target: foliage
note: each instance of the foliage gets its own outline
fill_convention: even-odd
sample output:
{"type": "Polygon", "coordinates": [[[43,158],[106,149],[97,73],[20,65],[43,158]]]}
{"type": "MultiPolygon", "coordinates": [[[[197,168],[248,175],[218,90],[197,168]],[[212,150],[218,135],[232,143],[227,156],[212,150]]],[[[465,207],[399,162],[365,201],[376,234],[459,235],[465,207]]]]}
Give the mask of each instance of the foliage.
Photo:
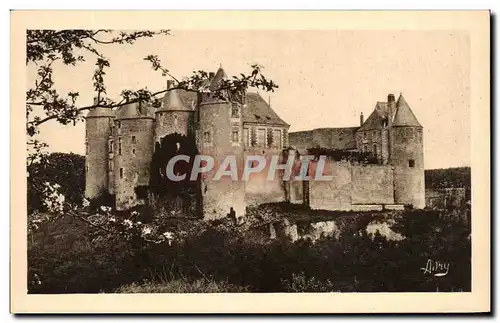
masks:
{"type": "Polygon", "coordinates": [[[44,203],[45,197],[46,187],[45,183],[56,183],[57,187],[67,202],[81,204],[83,198],[85,183],[85,157],[77,154],[69,153],[53,153],[44,157],[38,162],[30,164],[27,169],[28,175],[27,181],[28,205],[28,209],[30,213],[36,210],[43,212],[47,212],[47,207],[44,203]]]}
{"type": "Polygon", "coordinates": [[[471,188],[471,171],[470,167],[456,167],[458,168],[435,169],[425,170],[425,183],[426,189],[454,188],[471,188]]]}
{"type": "MultiPolygon", "coordinates": [[[[188,291],[190,283],[204,279],[208,282],[215,282],[219,286],[240,286],[252,292],[317,291],[349,292],[452,291],[470,291],[471,271],[470,228],[455,218],[435,211],[410,210],[397,213],[367,213],[363,215],[345,213],[335,218],[341,231],[340,237],[323,238],[313,243],[308,240],[300,240],[294,243],[283,240],[270,240],[266,228],[238,226],[228,220],[221,220],[210,223],[192,220],[158,219],[163,227],[157,231],[171,230],[174,239],[161,241],[125,239],[115,233],[95,235],[91,233],[97,229],[84,223],[67,223],[71,228],[70,232],[59,229],[62,225],[52,222],[51,228],[39,231],[29,249],[30,293],[79,292],[112,292],[117,290],[130,291],[139,288],[159,290],[162,284],[188,291]],[[366,230],[369,224],[376,222],[383,223],[389,219],[395,219],[390,228],[405,238],[390,240],[375,232],[369,235],[366,230]],[[422,271],[429,259],[450,263],[450,268],[447,276],[437,277],[422,271]]],[[[140,231],[136,230],[132,236],[140,237],[140,231]]]]}

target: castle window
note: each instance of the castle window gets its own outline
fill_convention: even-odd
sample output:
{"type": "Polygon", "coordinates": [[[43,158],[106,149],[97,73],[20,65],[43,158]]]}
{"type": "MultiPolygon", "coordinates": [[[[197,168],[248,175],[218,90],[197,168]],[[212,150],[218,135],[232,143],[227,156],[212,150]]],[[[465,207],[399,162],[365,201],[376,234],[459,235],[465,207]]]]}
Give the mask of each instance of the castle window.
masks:
{"type": "Polygon", "coordinates": [[[109,143],[109,147],[108,150],[109,148],[109,153],[113,153],[113,140],[110,140],[109,143]]]}
{"type": "Polygon", "coordinates": [[[257,136],[257,145],[260,147],[265,147],[266,143],[266,130],[264,129],[258,129],[257,136]]]}
{"type": "Polygon", "coordinates": [[[208,143],[212,141],[212,139],[211,132],[209,131],[205,131],[203,135],[203,138],[204,142],[208,143]]]}
{"type": "Polygon", "coordinates": [[[365,131],[363,134],[363,139],[366,139],[367,138],[367,134],[365,131]]]}
{"type": "Polygon", "coordinates": [[[131,138],[132,139],[132,143],[135,144],[136,144],[136,136],[133,135],[131,138]]]}
{"type": "Polygon", "coordinates": [[[124,168],[120,168],[119,171],[120,179],[124,178],[123,177],[123,172],[124,174],[123,169],[124,168]]]}
{"type": "Polygon", "coordinates": [[[243,137],[245,138],[243,138],[245,146],[248,147],[250,146],[250,139],[249,130],[248,128],[244,128],[243,131],[243,137]]]}
{"type": "Polygon", "coordinates": [[[279,129],[274,129],[273,132],[273,147],[276,148],[281,149],[282,137],[281,130],[279,129]]]}
{"type": "Polygon", "coordinates": [[[236,128],[236,130],[232,130],[232,134],[231,139],[233,143],[238,143],[239,141],[239,132],[236,128]]]}
{"type": "Polygon", "coordinates": [[[121,122],[119,121],[117,121],[117,126],[120,130],[121,126],[121,122]]]}
{"type": "Polygon", "coordinates": [[[118,140],[118,155],[121,155],[122,151],[121,137],[119,137],[118,140]]]}
{"type": "Polygon", "coordinates": [[[135,156],[136,154],[136,150],[134,147],[132,150],[132,155],[135,156]]]}
{"type": "Polygon", "coordinates": [[[411,159],[409,161],[409,167],[413,167],[411,168],[415,167],[415,160],[411,159]]]}
{"type": "Polygon", "coordinates": [[[114,161],[110,160],[108,162],[108,168],[109,172],[112,172],[113,170],[113,162],[114,161]]]}
{"type": "Polygon", "coordinates": [[[178,123],[178,116],[176,115],[173,116],[174,120],[174,125],[176,125],[177,127],[178,123]]]}
{"type": "Polygon", "coordinates": [[[367,153],[368,151],[368,147],[369,146],[365,145],[363,147],[363,153],[367,153]]]}
{"type": "Polygon", "coordinates": [[[373,154],[376,159],[377,157],[377,146],[375,143],[373,146],[373,154]]]}
{"type": "Polygon", "coordinates": [[[239,107],[235,104],[232,105],[231,113],[231,117],[234,118],[239,118],[239,107]]]}
{"type": "Polygon", "coordinates": [[[89,152],[88,146],[88,142],[85,142],[85,149],[87,156],[89,152]]]}

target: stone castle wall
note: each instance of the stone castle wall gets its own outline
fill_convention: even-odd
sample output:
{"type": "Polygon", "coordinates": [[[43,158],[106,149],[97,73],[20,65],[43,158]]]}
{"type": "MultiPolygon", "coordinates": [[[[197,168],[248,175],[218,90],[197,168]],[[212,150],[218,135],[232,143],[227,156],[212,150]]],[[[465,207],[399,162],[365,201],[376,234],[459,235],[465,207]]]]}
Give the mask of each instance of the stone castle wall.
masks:
{"type": "Polygon", "coordinates": [[[106,117],[101,117],[99,118],[89,118],[86,122],[86,173],[85,196],[91,199],[96,198],[108,191],[108,139],[111,134],[112,124],[112,118],[106,117]]]}
{"type": "Polygon", "coordinates": [[[379,165],[352,165],[348,162],[327,161],[325,169],[324,176],[332,176],[332,180],[325,181],[309,180],[309,204],[312,209],[318,209],[348,211],[355,209],[355,205],[390,205],[394,204],[394,190],[393,171],[391,166],[379,165]]]}
{"type": "Polygon", "coordinates": [[[116,207],[120,210],[129,208],[135,206],[138,201],[136,194],[136,188],[140,186],[145,186],[149,185],[151,163],[153,151],[154,120],[149,118],[144,118],[140,119],[133,119],[119,120],[115,121],[114,133],[114,145],[113,149],[114,159],[114,175],[116,203],[116,207]]]}

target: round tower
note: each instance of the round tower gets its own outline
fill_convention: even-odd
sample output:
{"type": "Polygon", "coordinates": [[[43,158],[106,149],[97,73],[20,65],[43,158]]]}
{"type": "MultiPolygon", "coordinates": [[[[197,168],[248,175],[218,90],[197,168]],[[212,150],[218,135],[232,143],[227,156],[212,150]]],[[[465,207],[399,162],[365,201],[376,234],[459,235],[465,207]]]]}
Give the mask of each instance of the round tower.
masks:
{"type": "Polygon", "coordinates": [[[391,123],[390,136],[391,164],[394,170],[394,198],[396,204],[412,205],[415,208],[420,209],[425,207],[425,181],[424,170],[423,147],[423,128],[420,124],[402,95],[401,94],[396,104],[394,101],[394,96],[389,94],[388,101],[389,106],[395,108],[395,112],[391,123]]]}
{"type": "Polygon", "coordinates": [[[153,151],[154,123],[155,121],[153,108],[139,103],[130,103],[119,108],[116,112],[116,117],[114,121],[113,133],[114,183],[114,190],[116,201],[116,208],[119,210],[127,209],[141,203],[145,200],[149,183],[150,173],[150,167],[153,151]]]}
{"type": "Polygon", "coordinates": [[[183,102],[181,96],[181,91],[177,89],[171,90],[175,84],[170,79],[167,83],[167,88],[171,89],[165,94],[162,106],[156,110],[155,143],[160,143],[162,138],[167,135],[177,133],[184,136],[187,136],[190,128],[189,127],[194,110],[190,106],[186,106],[183,102]]]}
{"type": "Polygon", "coordinates": [[[108,165],[108,140],[112,130],[113,120],[115,116],[112,109],[99,107],[90,110],[85,118],[86,136],[85,143],[86,147],[85,170],[85,197],[91,199],[96,198],[103,194],[108,193],[108,184],[109,180],[108,165]]]}
{"type": "Polygon", "coordinates": [[[225,217],[229,214],[234,217],[245,216],[245,183],[241,180],[244,160],[242,135],[243,129],[241,107],[238,102],[232,102],[226,93],[215,94],[222,81],[228,77],[221,66],[210,82],[210,93],[202,93],[199,108],[199,138],[198,142],[201,155],[214,157],[214,166],[213,171],[203,175],[201,182],[201,210],[205,219],[213,219],[225,217]],[[213,178],[227,156],[236,161],[238,179],[227,175],[223,176],[219,179],[213,178]]]}

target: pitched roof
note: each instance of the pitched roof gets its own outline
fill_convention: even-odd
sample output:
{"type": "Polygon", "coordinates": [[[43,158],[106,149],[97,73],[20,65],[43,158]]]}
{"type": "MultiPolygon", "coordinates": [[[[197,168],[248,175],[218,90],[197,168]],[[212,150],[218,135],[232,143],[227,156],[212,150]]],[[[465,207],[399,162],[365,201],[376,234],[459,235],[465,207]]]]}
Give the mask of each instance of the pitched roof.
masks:
{"type": "Polygon", "coordinates": [[[279,117],[276,113],[262,97],[258,93],[248,92],[246,96],[246,107],[242,109],[243,123],[255,123],[262,124],[275,125],[288,126],[288,124],[279,117]]]}
{"type": "Polygon", "coordinates": [[[377,102],[377,103],[373,111],[363,124],[358,130],[359,131],[365,131],[370,130],[379,129],[384,126],[383,125],[383,124],[387,117],[387,103],[385,102],[377,102]]]}
{"type": "Polygon", "coordinates": [[[401,94],[398,99],[396,104],[397,108],[394,118],[393,122],[393,126],[415,126],[422,127],[413,112],[404,98],[402,94],[401,94]]]}

